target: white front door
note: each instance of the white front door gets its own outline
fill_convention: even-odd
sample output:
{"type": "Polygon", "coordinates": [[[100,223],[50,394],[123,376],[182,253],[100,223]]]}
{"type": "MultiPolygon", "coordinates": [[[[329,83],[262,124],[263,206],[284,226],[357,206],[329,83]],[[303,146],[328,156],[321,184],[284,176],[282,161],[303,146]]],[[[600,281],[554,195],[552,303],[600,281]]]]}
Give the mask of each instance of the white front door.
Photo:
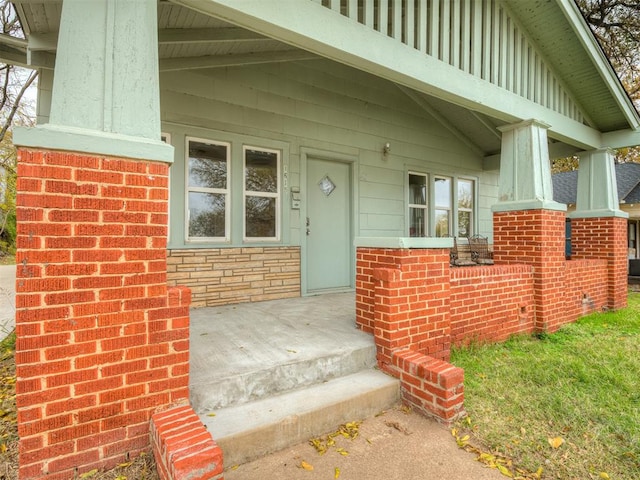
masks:
{"type": "Polygon", "coordinates": [[[352,208],[351,164],[323,159],[309,158],[307,164],[306,274],[307,293],[318,293],[325,291],[347,290],[352,288],[353,268],[352,208]]]}

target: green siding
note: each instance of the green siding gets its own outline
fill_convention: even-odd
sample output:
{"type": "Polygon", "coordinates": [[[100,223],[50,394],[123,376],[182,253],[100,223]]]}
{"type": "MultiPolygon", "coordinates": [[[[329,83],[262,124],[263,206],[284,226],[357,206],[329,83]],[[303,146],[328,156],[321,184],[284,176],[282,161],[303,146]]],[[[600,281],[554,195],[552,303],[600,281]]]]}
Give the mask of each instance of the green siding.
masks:
{"type": "MultiPolygon", "coordinates": [[[[171,181],[170,247],[184,247],[184,139],[185,135],[232,142],[233,155],[239,158],[242,144],[284,149],[282,160],[289,170],[289,186],[301,187],[305,199],[301,147],[357,158],[355,185],[355,236],[406,236],[405,176],[409,169],[448,175],[470,175],[478,180],[479,225],[481,233],[491,235],[491,204],[496,201],[498,172],[482,172],[482,160],[393,84],[368,74],[323,60],[206,70],[161,73],[161,101],[163,132],[169,133],[176,152],[171,181]],[[381,151],[386,142],[391,143],[391,154],[385,157],[381,151]]],[[[283,243],[299,245],[304,241],[303,220],[305,209],[291,211],[288,188],[282,195],[283,217],[283,243]]],[[[239,215],[241,204],[232,205],[232,214],[239,215]]],[[[234,232],[234,245],[241,243],[241,236],[234,232]]],[[[233,193],[233,200],[238,204],[240,197],[233,193]]]]}

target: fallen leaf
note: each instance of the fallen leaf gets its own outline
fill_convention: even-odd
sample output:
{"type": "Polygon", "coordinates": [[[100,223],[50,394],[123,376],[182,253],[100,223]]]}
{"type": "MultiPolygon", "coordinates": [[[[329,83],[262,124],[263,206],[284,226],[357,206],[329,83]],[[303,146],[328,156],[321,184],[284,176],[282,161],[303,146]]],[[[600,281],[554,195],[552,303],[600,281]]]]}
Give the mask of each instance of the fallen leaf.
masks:
{"type": "Polygon", "coordinates": [[[98,471],[97,469],[93,469],[93,470],[87,472],[80,475],[79,478],[83,479],[92,477],[98,473],[98,471]]]}
{"type": "Polygon", "coordinates": [[[349,454],[348,451],[347,451],[342,448],[338,448],[336,449],[337,453],[338,453],[343,456],[347,456],[349,454]]]}
{"type": "Polygon", "coordinates": [[[600,472],[599,477],[605,480],[610,480],[610,479],[609,475],[605,472],[600,472]]]}
{"type": "Polygon", "coordinates": [[[497,464],[496,467],[501,474],[510,478],[514,477],[513,476],[512,474],[508,469],[508,468],[503,465],[499,464],[497,464]]]}
{"type": "Polygon", "coordinates": [[[337,467],[335,467],[334,479],[338,479],[340,476],[340,469],[337,467]]]}
{"type": "Polygon", "coordinates": [[[210,412],[212,413],[208,413],[207,416],[210,417],[215,417],[216,415],[216,413],[210,412]]]}
{"type": "Polygon", "coordinates": [[[564,440],[562,437],[555,437],[553,438],[548,438],[548,441],[551,447],[555,449],[559,448],[565,441],[564,440]]]}
{"type": "Polygon", "coordinates": [[[130,466],[134,463],[130,461],[131,462],[122,463],[118,464],[118,467],[123,468],[125,468],[130,466]]]}
{"type": "Polygon", "coordinates": [[[308,471],[311,471],[315,468],[313,466],[305,461],[302,461],[300,465],[300,467],[308,471]]]}

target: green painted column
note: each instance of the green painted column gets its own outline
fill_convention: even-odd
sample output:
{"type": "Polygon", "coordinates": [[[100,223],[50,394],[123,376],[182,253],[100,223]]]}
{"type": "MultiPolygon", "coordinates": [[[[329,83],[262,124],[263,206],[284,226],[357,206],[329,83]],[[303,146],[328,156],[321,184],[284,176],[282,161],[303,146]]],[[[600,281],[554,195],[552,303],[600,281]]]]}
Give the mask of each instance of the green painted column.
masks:
{"type": "Polygon", "coordinates": [[[49,123],[28,130],[18,129],[13,139],[20,146],[92,153],[172,162],[174,149],[160,141],[160,121],[157,22],[157,0],[64,0],[62,7],[61,21],[54,75],[49,123]]]}
{"type": "Polygon", "coordinates": [[[529,120],[518,123],[501,127],[502,137],[498,201],[492,208],[493,212],[542,209],[566,211],[566,205],[553,201],[553,196],[550,165],[547,138],[547,130],[550,126],[537,120],[529,120]]]}
{"type": "Polygon", "coordinates": [[[608,149],[600,149],[579,153],[579,165],[576,210],[570,214],[570,218],[617,217],[627,218],[628,214],[619,209],[619,203],[615,170],[614,153],[608,149]]]}

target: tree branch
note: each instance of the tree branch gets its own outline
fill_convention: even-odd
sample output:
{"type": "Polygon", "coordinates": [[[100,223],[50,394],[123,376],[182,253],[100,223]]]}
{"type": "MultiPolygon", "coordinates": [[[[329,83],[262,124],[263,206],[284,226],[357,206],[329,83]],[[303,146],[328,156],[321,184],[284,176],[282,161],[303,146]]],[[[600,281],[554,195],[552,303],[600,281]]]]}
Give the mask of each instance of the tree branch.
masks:
{"type": "Polygon", "coordinates": [[[38,71],[32,71],[28,79],[22,87],[15,100],[5,124],[0,132],[0,142],[2,142],[5,136],[7,131],[11,124],[20,104],[21,99],[26,91],[33,82],[38,75],[38,71]]]}

